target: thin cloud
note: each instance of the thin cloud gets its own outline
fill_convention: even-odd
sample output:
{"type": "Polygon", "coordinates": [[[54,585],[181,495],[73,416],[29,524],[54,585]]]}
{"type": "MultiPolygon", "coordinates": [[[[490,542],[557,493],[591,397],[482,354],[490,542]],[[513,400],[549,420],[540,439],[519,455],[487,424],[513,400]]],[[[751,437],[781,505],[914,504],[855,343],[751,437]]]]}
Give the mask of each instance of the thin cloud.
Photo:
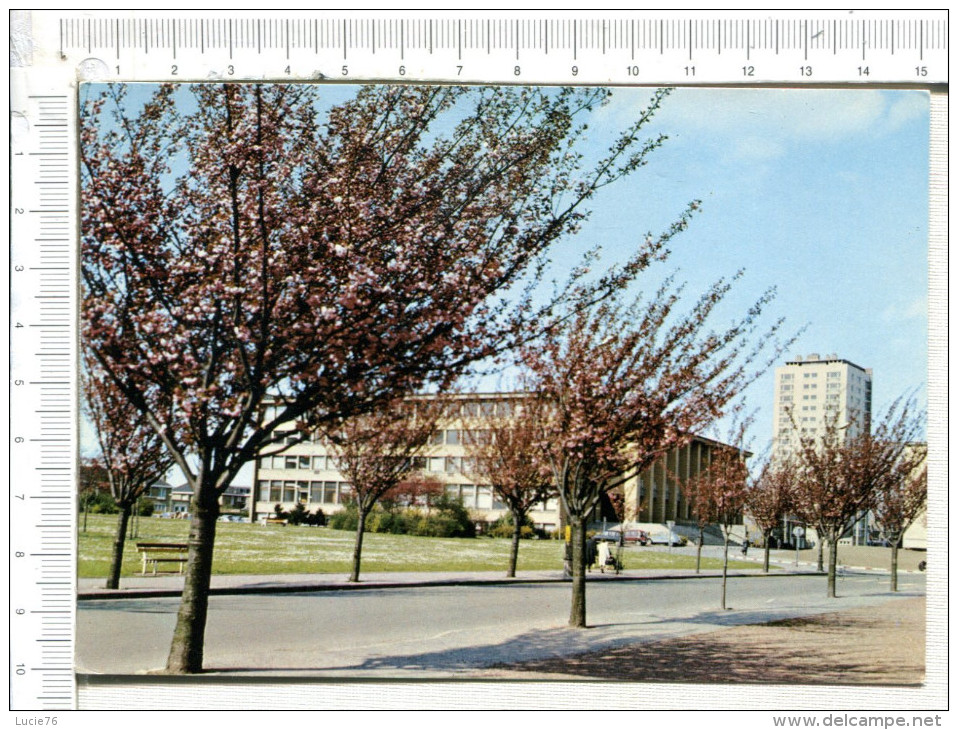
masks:
{"type": "MultiPolygon", "coordinates": [[[[840,142],[852,136],[863,134],[883,134],[894,131],[904,124],[928,116],[928,95],[922,91],[895,92],[871,89],[699,89],[679,88],[667,99],[656,118],[656,126],[669,133],[703,134],[769,140],[785,140],[840,142]]],[[[641,100],[633,90],[616,90],[611,103],[603,110],[605,114],[621,119],[635,113],[641,100]]]]}

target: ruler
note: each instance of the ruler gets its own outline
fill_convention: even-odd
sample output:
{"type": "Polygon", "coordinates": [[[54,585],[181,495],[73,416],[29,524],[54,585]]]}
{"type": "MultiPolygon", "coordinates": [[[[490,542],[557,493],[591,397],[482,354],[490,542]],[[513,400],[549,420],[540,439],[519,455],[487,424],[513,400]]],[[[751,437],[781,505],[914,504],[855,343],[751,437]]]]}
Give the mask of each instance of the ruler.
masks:
{"type": "Polygon", "coordinates": [[[10,446],[10,663],[11,709],[73,708],[76,691],[73,669],[77,453],[79,448],[76,374],[76,106],[78,81],[145,81],[274,80],[649,85],[946,85],[948,60],[947,11],[816,11],[752,11],[694,12],[671,11],[510,13],[506,11],[378,12],[146,12],[16,11],[11,18],[11,55],[10,446]]]}
{"type": "Polygon", "coordinates": [[[25,96],[11,122],[11,261],[10,498],[10,667],[12,707],[51,708],[73,705],[73,656],[76,418],[74,360],[75,356],[74,293],[75,218],[72,129],[74,102],[71,92],[38,88],[25,96]]]}
{"type": "Polygon", "coordinates": [[[540,14],[448,12],[446,17],[405,12],[372,16],[368,13],[302,14],[131,14],[37,15],[37,27],[52,38],[60,60],[88,62],[96,77],[132,80],[233,78],[237,79],[298,78],[345,80],[375,79],[517,83],[601,83],[605,84],[824,83],[944,83],[947,79],[947,11],[897,12],[709,13],[661,13],[557,14],[544,19],[540,14]]]}

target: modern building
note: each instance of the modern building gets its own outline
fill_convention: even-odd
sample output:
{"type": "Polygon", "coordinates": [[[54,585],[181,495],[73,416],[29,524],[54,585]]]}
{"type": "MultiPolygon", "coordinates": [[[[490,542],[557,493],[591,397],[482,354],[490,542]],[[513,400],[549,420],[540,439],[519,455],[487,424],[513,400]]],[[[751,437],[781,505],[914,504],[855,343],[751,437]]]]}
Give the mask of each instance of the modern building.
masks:
{"type": "Polygon", "coordinates": [[[143,496],[143,497],[153,503],[154,513],[162,513],[171,511],[171,500],[173,489],[172,485],[162,480],[152,483],[143,496]]]}
{"type": "MultiPolygon", "coordinates": [[[[828,424],[842,428],[848,437],[867,432],[871,423],[872,395],[872,370],[857,365],[834,354],[824,356],[814,353],[804,357],[798,356],[776,369],[773,415],[773,456],[782,457],[799,446],[802,438],[823,438],[828,424]]],[[[868,519],[865,515],[853,528],[853,533],[845,540],[859,544],[867,544],[869,531],[868,519]]],[[[783,528],[785,535],[791,535],[792,521],[787,520],[783,528]]],[[[812,530],[806,538],[813,541],[818,538],[812,530]]]]}
{"type": "MultiPolygon", "coordinates": [[[[341,510],[350,498],[350,486],[336,468],[335,460],[318,434],[311,440],[291,445],[279,455],[262,456],[256,460],[254,475],[255,494],[249,505],[250,521],[261,521],[274,512],[277,504],[288,511],[301,502],[310,512],[320,507],[327,515],[341,510]]],[[[420,459],[422,471],[443,483],[447,494],[462,501],[478,523],[490,523],[507,513],[507,507],[497,499],[490,486],[477,482],[470,468],[465,442],[470,435],[483,428],[483,419],[510,411],[520,394],[508,393],[448,397],[455,407],[446,409],[450,415],[437,431],[429,449],[420,459]]],[[[708,464],[710,450],[720,444],[697,435],[686,445],[669,452],[651,467],[626,482],[621,489],[625,502],[625,521],[642,523],[691,522],[691,507],[679,487],[679,481],[692,477],[708,464]]],[[[532,510],[529,517],[537,527],[550,531],[560,526],[559,499],[551,499],[532,510]]]]}
{"type": "MultiPolygon", "coordinates": [[[[247,486],[239,486],[229,485],[219,499],[219,504],[223,513],[232,513],[247,512],[251,488],[247,486]]],[[[170,508],[166,511],[174,514],[189,513],[193,495],[193,491],[189,483],[185,482],[171,489],[170,508]]]]}
{"type": "Polygon", "coordinates": [[[773,417],[773,450],[776,455],[782,455],[796,447],[803,436],[819,437],[824,434],[825,426],[832,418],[839,426],[847,427],[847,435],[861,434],[870,427],[872,400],[872,371],[840,358],[833,354],[822,357],[815,353],[803,358],[799,356],[776,369],[773,417]]]}

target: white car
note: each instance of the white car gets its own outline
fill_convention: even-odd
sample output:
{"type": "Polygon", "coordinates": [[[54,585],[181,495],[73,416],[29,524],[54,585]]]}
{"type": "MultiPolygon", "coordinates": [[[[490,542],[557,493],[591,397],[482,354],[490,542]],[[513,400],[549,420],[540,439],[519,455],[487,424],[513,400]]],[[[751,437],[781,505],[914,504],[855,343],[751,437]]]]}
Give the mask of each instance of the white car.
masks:
{"type": "Polygon", "coordinates": [[[654,545],[662,545],[681,546],[687,544],[687,539],[684,537],[674,532],[669,533],[664,533],[650,534],[649,539],[650,543],[654,545]]]}

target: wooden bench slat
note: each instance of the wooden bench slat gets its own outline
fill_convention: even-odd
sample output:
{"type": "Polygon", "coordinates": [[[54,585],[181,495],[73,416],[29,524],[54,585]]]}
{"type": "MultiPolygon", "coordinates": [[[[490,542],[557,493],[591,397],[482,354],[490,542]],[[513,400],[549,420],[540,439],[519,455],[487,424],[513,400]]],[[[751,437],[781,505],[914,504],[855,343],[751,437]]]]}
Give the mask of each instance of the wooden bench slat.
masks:
{"type": "Polygon", "coordinates": [[[148,564],[153,566],[152,574],[156,576],[159,563],[179,563],[179,573],[183,572],[182,565],[190,559],[182,554],[188,552],[190,545],[182,543],[137,543],[136,546],[142,557],[142,574],[146,576],[148,564]]]}

